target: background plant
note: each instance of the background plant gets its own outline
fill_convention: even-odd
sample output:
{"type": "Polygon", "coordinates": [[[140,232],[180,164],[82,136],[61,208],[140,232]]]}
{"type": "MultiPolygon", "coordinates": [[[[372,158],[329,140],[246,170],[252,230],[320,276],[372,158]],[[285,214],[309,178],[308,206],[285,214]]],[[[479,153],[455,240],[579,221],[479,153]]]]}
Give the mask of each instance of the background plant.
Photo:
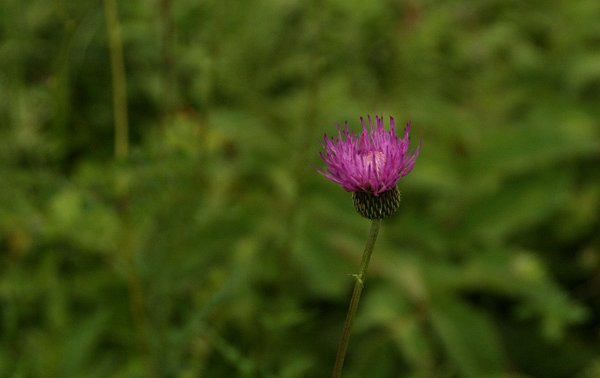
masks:
{"type": "Polygon", "coordinates": [[[0,10],[0,377],[189,377],[308,377],[329,375],[348,296],[369,223],[354,214],[350,196],[318,175],[321,136],[337,122],[374,112],[413,122],[415,136],[425,140],[417,168],[403,184],[403,202],[397,215],[383,224],[346,363],[347,376],[482,377],[593,377],[598,375],[598,310],[600,169],[600,58],[598,54],[600,6],[596,0],[518,2],[510,1],[308,1],[265,0],[249,2],[170,0],[118,3],[126,65],[130,134],[128,158],[117,163],[114,156],[111,76],[103,4],[98,1],[66,2],[3,0],[0,10]]]}

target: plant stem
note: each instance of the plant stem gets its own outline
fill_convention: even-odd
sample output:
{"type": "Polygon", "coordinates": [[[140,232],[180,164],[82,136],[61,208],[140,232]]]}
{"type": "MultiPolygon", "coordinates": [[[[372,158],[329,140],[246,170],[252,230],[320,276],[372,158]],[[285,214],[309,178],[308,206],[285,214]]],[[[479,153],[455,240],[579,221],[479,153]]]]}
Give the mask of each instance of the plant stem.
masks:
{"type": "Polygon", "coordinates": [[[116,0],[104,0],[107,31],[112,76],[113,92],[113,107],[115,126],[115,155],[119,161],[126,158],[128,154],[128,117],[127,100],[126,77],[120,23],[119,23],[116,0]]]}
{"type": "Polygon", "coordinates": [[[354,317],[357,310],[366,277],[366,273],[373,250],[374,245],[378,234],[381,222],[381,218],[372,220],[369,236],[364,250],[360,267],[359,273],[354,276],[356,280],[345,322],[343,332],[339,344],[335,364],[332,375],[332,378],[340,378],[342,375],[343,366],[349,341],[351,328],[354,317]]]}
{"type": "MultiPolygon", "coordinates": [[[[129,182],[125,171],[117,171],[115,178],[116,205],[120,223],[120,234],[118,242],[118,251],[126,268],[125,272],[129,297],[130,310],[137,333],[139,348],[143,353],[148,354],[150,346],[149,339],[150,324],[146,314],[143,284],[136,265],[136,256],[131,223],[131,212],[129,200],[129,182]]],[[[112,81],[113,95],[114,131],[114,148],[115,160],[122,165],[129,157],[129,131],[126,74],[123,50],[123,44],[116,0],[104,0],[104,5],[112,81]]],[[[148,370],[147,377],[157,376],[154,364],[151,360],[146,365],[148,370]]]]}

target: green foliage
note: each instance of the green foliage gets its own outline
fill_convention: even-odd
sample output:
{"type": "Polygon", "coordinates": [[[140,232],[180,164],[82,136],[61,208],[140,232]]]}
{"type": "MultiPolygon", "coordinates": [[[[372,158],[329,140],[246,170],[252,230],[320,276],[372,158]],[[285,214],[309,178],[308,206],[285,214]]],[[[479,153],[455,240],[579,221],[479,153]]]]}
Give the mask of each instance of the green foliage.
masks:
{"type": "Polygon", "coordinates": [[[413,123],[413,141],[422,140],[423,148],[414,171],[401,182],[402,201],[397,215],[383,223],[355,324],[345,371],[348,377],[595,377],[599,374],[597,278],[600,273],[600,112],[599,3],[595,0],[518,2],[514,1],[289,1],[267,0],[250,2],[194,1],[118,2],[127,76],[131,152],[125,160],[114,159],[111,70],[102,2],[4,0],[0,6],[0,323],[0,377],[327,377],[330,371],[369,223],[354,212],[350,195],[317,174],[323,133],[334,134],[335,124],[347,120],[356,128],[359,116],[374,112],[413,123]]]}

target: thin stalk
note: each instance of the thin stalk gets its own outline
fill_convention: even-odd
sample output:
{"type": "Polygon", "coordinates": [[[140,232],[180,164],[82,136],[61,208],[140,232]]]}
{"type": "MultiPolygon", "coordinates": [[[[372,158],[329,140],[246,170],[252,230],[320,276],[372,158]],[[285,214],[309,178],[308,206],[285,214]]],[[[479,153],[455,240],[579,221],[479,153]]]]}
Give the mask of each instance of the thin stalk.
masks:
{"type": "Polygon", "coordinates": [[[356,280],[341,338],[339,344],[335,364],[332,375],[332,378],[340,378],[342,375],[343,366],[349,341],[351,328],[354,317],[356,313],[366,277],[366,273],[373,250],[374,245],[380,228],[381,220],[379,219],[372,220],[368,239],[364,250],[360,267],[359,273],[354,276],[356,280]]]}
{"type": "Polygon", "coordinates": [[[172,18],[172,0],[159,0],[159,13],[161,28],[161,49],[162,71],[162,113],[163,121],[168,120],[171,118],[175,109],[176,100],[175,81],[175,58],[173,53],[174,39],[174,26],[172,18]]]}
{"type": "MultiPolygon", "coordinates": [[[[133,241],[129,200],[129,185],[126,175],[117,170],[115,178],[115,189],[117,197],[116,206],[121,223],[120,236],[118,242],[118,250],[123,263],[125,264],[127,285],[131,315],[137,332],[139,349],[146,355],[149,351],[149,322],[145,310],[145,304],[142,280],[137,270],[135,248],[133,241]]],[[[114,138],[114,151],[116,162],[122,163],[127,161],[129,154],[129,136],[126,74],[123,50],[123,44],[116,0],[104,0],[104,5],[109,52],[112,77],[114,125],[115,129],[114,138]]],[[[154,364],[150,361],[147,365],[149,377],[156,376],[154,364]]]]}
{"type": "Polygon", "coordinates": [[[107,28],[107,32],[109,48],[113,90],[113,108],[115,127],[115,154],[118,160],[126,158],[128,154],[128,114],[127,101],[126,78],[120,23],[118,17],[117,5],[115,0],[104,0],[104,4],[107,28]]]}

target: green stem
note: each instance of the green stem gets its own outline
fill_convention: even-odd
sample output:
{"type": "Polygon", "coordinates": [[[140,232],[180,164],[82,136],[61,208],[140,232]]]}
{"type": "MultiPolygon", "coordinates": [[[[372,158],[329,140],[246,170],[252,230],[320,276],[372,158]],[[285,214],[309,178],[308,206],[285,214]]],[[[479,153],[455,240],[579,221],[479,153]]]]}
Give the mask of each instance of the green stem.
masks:
{"type": "Polygon", "coordinates": [[[345,322],[343,331],[338,348],[334,369],[332,374],[332,378],[340,378],[342,375],[343,366],[349,341],[352,323],[357,310],[366,277],[366,273],[373,250],[374,245],[378,234],[381,222],[381,218],[372,220],[369,236],[364,250],[360,267],[359,273],[354,276],[356,280],[347,315],[345,322]]]}
{"type": "MultiPolygon", "coordinates": [[[[120,237],[118,243],[118,250],[126,267],[127,288],[129,296],[129,303],[134,325],[137,329],[139,349],[145,354],[149,353],[150,324],[145,309],[143,283],[136,266],[136,255],[133,240],[129,199],[129,184],[126,173],[118,170],[115,177],[115,190],[117,198],[117,210],[121,222],[120,237]]],[[[129,155],[129,132],[126,75],[121,28],[116,0],[104,0],[104,5],[109,53],[112,78],[114,125],[115,129],[114,138],[114,146],[115,160],[119,163],[126,162],[129,155]]],[[[147,365],[148,377],[157,376],[154,364],[150,361],[147,365]]]]}
{"type": "Polygon", "coordinates": [[[128,116],[127,101],[126,76],[120,25],[117,10],[116,0],[104,0],[107,31],[112,76],[113,92],[113,107],[115,126],[115,155],[118,160],[122,160],[128,156],[128,116]]]}

